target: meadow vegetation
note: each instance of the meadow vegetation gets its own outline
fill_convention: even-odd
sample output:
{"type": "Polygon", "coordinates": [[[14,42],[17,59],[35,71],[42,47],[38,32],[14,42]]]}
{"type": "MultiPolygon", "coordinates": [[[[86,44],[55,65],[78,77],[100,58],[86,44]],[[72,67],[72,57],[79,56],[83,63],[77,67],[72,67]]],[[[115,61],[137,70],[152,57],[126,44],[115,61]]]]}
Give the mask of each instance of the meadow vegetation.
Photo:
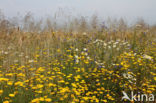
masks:
{"type": "MultiPolygon", "coordinates": [[[[123,95],[122,90],[129,94],[131,91],[149,94],[156,94],[155,90],[156,86],[156,26],[151,26],[147,24],[142,20],[140,20],[133,25],[128,25],[123,19],[117,20],[112,20],[110,19],[106,22],[99,23],[98,17],[94,16],[89,20],[84,17],[74,19],[62,26],[58,26],[57,22],[53,19],[49,18],[43,22],[42,20],[34,21],[30,14],[27,14],[23,19],[21,27],[16,21],[14,17],[11,21],[7,19],[2,15],[0,17],[0,103],[120,103],[123,95]]],[[[132,103],[136,101],[126,101],[132,103]]]]}

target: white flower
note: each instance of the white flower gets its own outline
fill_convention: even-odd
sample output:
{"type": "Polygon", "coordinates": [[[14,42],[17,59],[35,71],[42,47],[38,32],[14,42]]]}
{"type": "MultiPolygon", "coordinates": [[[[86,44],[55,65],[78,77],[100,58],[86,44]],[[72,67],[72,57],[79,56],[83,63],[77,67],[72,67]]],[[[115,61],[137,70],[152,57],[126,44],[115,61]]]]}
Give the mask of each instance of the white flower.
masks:
{"type": "Polygon", "coordinates": [[[17,61],[19,60],[14,60],[15,63],[19,62],[17,61]]]}
{"type": "Polygon", "coordinates": [[[88,55],[87,59],[90,60],[90,57],[88,55]]]}
{"type": "Polygon", "coordinates": [[[107,44],[105,43],[102,45],[107,46],[107,44]]]}
{"type": "MultiPolygon", "coordinates": [[[[127,80],[131,83],[133,83],[132,81],[137,81],[136,80],[131,74],[127,73],[123,73],[123,77],[127,79],[129,79],[127,80]]],[[[135,82],[134,83],[135,84],[135,82]]]]}
{"type": "Polygon", "coordinates": [[[112,65],[117,65],[113,63],[112,63],[112,65]]]}
{"type": "Polygon", "coordinates": [[[97,45],[99,45],[99,42],[97,42],[97,45]]]}
{"type": "Polygon", "coordinates": [[[102,66],[102,68],[105,68],[105,66],[102,66]]]}
{"type": "Polygon", "coordinates": [[[89,53],[85,53],[85,56],[89,55],[87,54],[89,53]]]}
{"type": "Polygon", "coordinates": [[[86,35],[88,34],[85,32],[83,32],[84,37],[86,35]]]}
{"type": "Polygon", "coordinates": [[[75,51],[78,51],[78,48],[76,48],[75,51]]]}
{"type": "Polygon", "coordinates": [[[9,52],[5,52],[3,53],[7,55],[8,53],[9,52]]]}
{"type": "Polygon", "coordinates": [[[79,60],[77,58],[76,63],[79,63],[79,60]]]}
{"type": "Polygon", "coordinates": [[[132,46],[129,44],[127,44],[127,46],[132,46]]]}
{"type": "Polygon", "coordinates": [[[27,62],[31,63],[35,61],[34,60],[30,60],[27,62]]]}
{"type": "Polygon", "coordinates": [[[98,39],[97,39],[92,43],[97,43],[98,41],[98,39]]]}
{"type": "Polygon", "coordinates": [[[116,48],[116,45],[113,45],[113,48],[116,48]]]}
{"type": "Polygon", "coordinates": [[[78,55],[75,55],[75,58],[78,58],[78,55]]]}
{"type": "Polygon", "coordinates": [[[99,64],[97,63],[99,62],[95,61],[96,64],[99,64]]]}
{"type": "Polygon", "coordinates": [[[111,46],[108,46],[109,49],[111,49],[111,46]]]}
{"type": "Polygon", "coordinates": [[[125,78],[129,78],[128,77],[126,73],[123,73],[123,77],[125,78]]]}
{"type": "Polygon", "coordinates": [[[110,42],[107,43],[110,44],[111,44],[111,40],[110,42]]]}
{"type": "Polygon", "coordinates": [[[131,74],[127,73],[123,73],[124,78],[130,79],[134,78],[133,77],[131,74]]]}
{"type": "Polygon", "coordinates": [[[153,60],[151,56],[144,54],[143,57],[144,58],[149,60],[153,60]]]}
{"type": "Polygon", "coordinates": [[[134,53],[134,56],[138,55],[136,54],[138,53],[134,53]]]}
{"type": "Polygon", "coordinates": [[[82,49],[85,51],[87,51],[87,49],[85,48],[82,49]]]}
{"type": "Polygon", "coordinates": [[[104,65],[104,63],[101,63],[96,61],[94,62],[98,65],[104,65]]]}
{"type": "Polygon", "coordinates": [[[29,58],[29,56],[25,56],[25,58],[29,58]]]}
{"type": "Polygon", "coordinates": [[[119,43],[117,40],[114,44],[115,44],[115,45],[119,43]]]}
{"type": "Polygon", "coordinates": [[[117,51],[119,51],[119,48],[117,48],[117,51]]]}

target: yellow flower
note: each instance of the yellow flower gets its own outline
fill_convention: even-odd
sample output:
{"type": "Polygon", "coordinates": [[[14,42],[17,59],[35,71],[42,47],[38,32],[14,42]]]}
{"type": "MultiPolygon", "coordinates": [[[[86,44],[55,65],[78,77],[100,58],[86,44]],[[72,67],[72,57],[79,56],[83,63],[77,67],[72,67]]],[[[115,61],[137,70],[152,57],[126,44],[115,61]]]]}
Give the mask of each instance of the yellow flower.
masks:
{"type": "Polygon", "coordinates": [[[35,98],[37,99],[34,99],[30,102],[33,103],[38,103],[40,101],[39,98],[35,98]]]}
{"type": "Polygon", "coordinates": [[[57,52],[60,52],[62,50],[58,49],[57,48],[57,52]]]}
{"type": "Polygon", "coordinates": [[[13,76],[13,74],[12,73],[8,73],[8,74],[5,75],[7,76],[13,76]]]}
{"type": "Polygon", "coordinates": [[[9,101],[5,101],[2,103],[9,103],[9,101]]]}
{"type": "Polygon", "coordinates": [[[40,72],[44,72],[46,70],[42,67],[39,67],[37,71],[40,72]]]}
{"type": "Polygon", "coordinates": [[[0,81],[8,81],[10,79],[4,78],[0,78],[0,81]]]}
{"type": "Polygon", "coordinates": [[[86,102],[89,98],[87,97],[83,97],[83,98],[86,102]]]}
{"type": "Polygon", "coordinates": [[[16,95],[12,94],[9,94],[10,97],[14,97],[16,95]]]}
{"type": "Polygon", "coordinates": [[[0,90],[0,96],[3,92],[3,90],[0,90]]]}
{"type": "Polygon", "coordinates": [[[46,98],[45,101],[47,102],[51,102],[53,100],[50,98],[46,98]]]}
{"type": "Polygon", "coordinates": [[[42,97],[40,97],[40,101],[44,101],[44,98],[42,97]]]}
{"type": "Polygon", "coordinates": [[[14,83],[12,81],[7,81],[9,82],[6,84],[11,85],[14,83]]]}
{"type": "Polygon", "coordinates": [[[95,103],[99,103],[99,100],[98,99],[94,100],[97,102],[95,103]]]}
{"type": "Polygon", "coordinates": [[[23,82],[18,81],[18,82],[15,83],[15,86],[19,85],[17,86],[23,86],[23,82]]]}
{"type": "Polygon", "coordinates": [[[107,100],[100,100],[103,102],[107,103],[107,100]]]}
{"type": "Polygon", "coordinates": [[[38,84],[37,87],[38,88],[42,88],[44,86],[42,84],[38,84]]]}
{"type": "Polygon", "coordinates": [[[74,83],[72,83],[70,84],[74,87],[76,87],[78,86],[74,83]]]}

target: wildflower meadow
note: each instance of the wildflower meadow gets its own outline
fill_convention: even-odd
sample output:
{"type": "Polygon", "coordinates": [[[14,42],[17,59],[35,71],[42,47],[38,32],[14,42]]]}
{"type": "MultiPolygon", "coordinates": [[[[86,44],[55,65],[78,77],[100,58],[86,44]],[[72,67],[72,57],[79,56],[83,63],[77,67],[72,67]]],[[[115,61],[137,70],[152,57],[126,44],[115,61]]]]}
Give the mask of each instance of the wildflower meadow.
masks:
{"type": "MultiPolygon", "coordinates": [[[[33,27],[29,27],[34,31],[27,30],[20,27],[3,25],[1,20],[0,39],[0,103],[134,103],[140,101],[142,103],[155,103],[154,96],[156,92],[156,27],[137,24],[129,27],[117,25],[119,27],[109,26],[105,27],[100,24],[89,28],[85,22],[81,20],[79,26],[75,28],[77,29],[65,28],[58,29],[52,26],[51,29],[40,30],[36,29],[39,24],[33,27]],[[122,99],[123,95],[123,91],[128,94],[131,100],[122,99]],[[132,91],[136,94],[139,92],[139,95],[132,100],[130,96],[132,91]],[[142,94],[147,94],[147,96],[142,96],[142,94]]],[[[33,25],[31,23],[28,27],[33,25]]]]}

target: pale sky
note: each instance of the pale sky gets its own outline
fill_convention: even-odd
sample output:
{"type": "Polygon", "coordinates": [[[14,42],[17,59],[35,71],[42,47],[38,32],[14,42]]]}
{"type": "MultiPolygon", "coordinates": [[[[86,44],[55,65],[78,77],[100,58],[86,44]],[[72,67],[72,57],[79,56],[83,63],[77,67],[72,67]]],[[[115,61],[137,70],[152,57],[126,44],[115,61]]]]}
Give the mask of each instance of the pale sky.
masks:
{"type": "Polygon", "coordinates": [[[109,17],[118,18],[122,17],[126,19],[128,21],[133,21],[137,19],[138,18],[142,18],[148,23],[152,24],[156,23],[156,0],[0,0],[0,8],[7,17],[12,17],[17,15],[17,13],[21,13],[19,14],[22,15],[27,14],[25,13],[29,11],[32,12],[35,16],[39,17],[41,16],[43,17],[48,15],[52,15],[56,12],[64,12],[68,15],[72,15],[77,16],[81,15],[86,16],[90,16],[94,14],[96,14],[101,17],[104,18],[109,17]]]}

